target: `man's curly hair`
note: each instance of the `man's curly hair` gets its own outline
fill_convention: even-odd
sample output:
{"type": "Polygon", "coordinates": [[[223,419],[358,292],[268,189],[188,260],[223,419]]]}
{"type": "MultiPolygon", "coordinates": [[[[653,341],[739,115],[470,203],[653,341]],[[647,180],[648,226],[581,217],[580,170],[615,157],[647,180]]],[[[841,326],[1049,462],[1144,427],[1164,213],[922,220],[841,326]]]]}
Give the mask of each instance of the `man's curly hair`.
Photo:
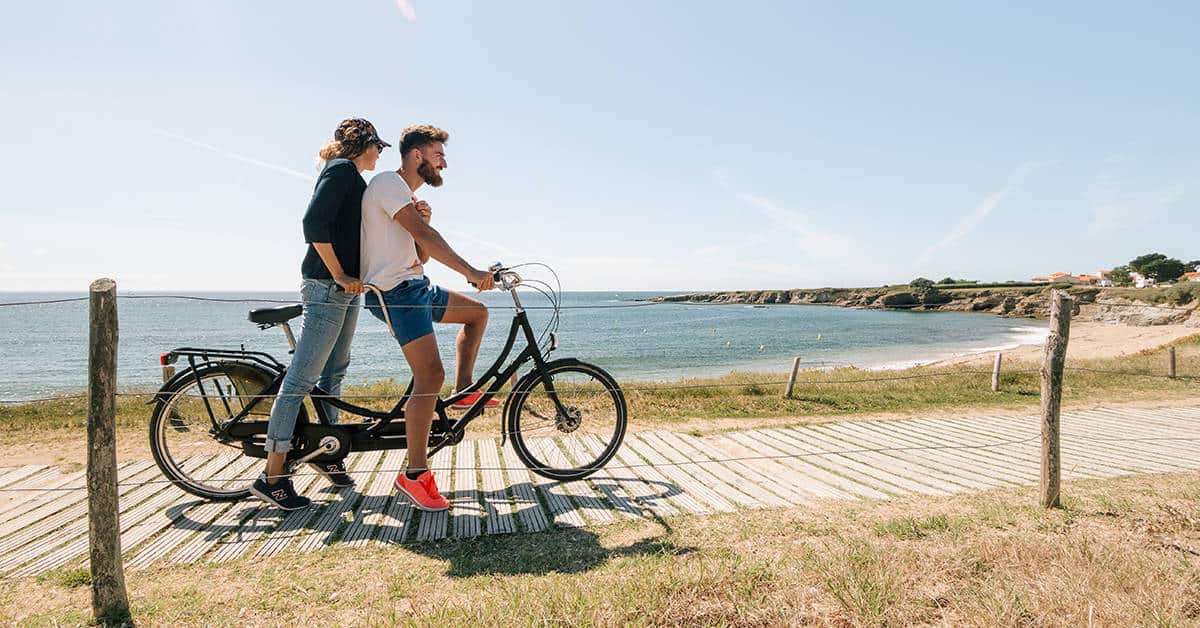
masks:
{"type": "Polygon", "coordinates": [[[423,147],[436,142],[447,143],[449,135],[447,131],[431,125],[413,125],[404,129],[401,135],[399,149],[402,156],[407,154],[411,149],[423,147]]]}

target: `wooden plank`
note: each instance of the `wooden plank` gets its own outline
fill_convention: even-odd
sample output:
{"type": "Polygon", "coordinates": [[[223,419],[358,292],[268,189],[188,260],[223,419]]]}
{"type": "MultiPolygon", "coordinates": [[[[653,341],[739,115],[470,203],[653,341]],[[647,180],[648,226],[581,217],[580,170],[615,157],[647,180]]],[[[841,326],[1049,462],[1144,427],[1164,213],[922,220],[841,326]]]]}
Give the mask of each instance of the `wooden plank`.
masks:
{"type": "MultiPolygon", "coordinates": [[[[70,509],[72,514],[63,515],[69,519],[77,516],[86,517],[86,487],[80,486],[75,490],[56,493],[53,497],[39,503],[33,503],[26,509],[12,511],[8,519],[0,523],[0,555],[5,551],[8,535],[25,530],[34,523],[41,523],[52,517],[57,518],[62,511],[70,509]]],[[[154,475],[148,471],[155,465],[152,461],[140,461],[118,469],[118,483],[126,483],[135,477],[148,479],[154,475]]]]}
{"type": "Polygon", "coordinates": [[[551,526],[551,519],[543,509],[537,497],[535,490],[535,480],[531,473],[524,466],[517,457],[510,444],[506,443],[499,451],[502,466],[513,497],[514,505],[516,509],[517,520],[525,532],[539,532],[551,526]]]}
{"type": "MultiPolygon", "coordinates": [[[[1037,481],[1038,475],[1035,465],[1024,469],[1012,466],[1010,459],[1002,463],[986,455],[984,450],[966,449],[937,449],[933,455],[942,456],[950,463],[955,464],[964,469],[974,469],[990,477],[995,477],[1016,485],[1024,486],[1037,481]]],[[[889,435],[904,443],[915,446],[964,447],[946,438],[936,437],[917,430],[908,421],[881,421],[861,425],[865,429],[889,435]]]]}
{"type": "MultiPolygon", "coordinates": [[[[82,536],[86,540],[88,527],[86,503],[81,503],[60,511],[49,517],[27,526],[0,541],[0,573],[11,571],[20,565],[48,554],[82,536]]],[[[165,483],[141,484],[157,475],[157,469],[143,467],[143,472],[130,476],[127,483],[118,485],[118,495],[135,504],[170,485],[165,483]]]]}
{"type": "MultiPolygon", "coordinates": [[[[608,524],[616,521],[608,503],[604,498],[593,492],[590,486],[584,481],[560,482],[561,487],[572,499],[573,507],[588,520],[600,524],[608,524]]],[[[532,449],[540,460],[548,462],[556,468],[574,468],[576,464],[569,460],[564,452],[565,448],[575,449],[577,457],[580,446],[571,435],[561,438],[551,438],[539,439],[530,443],[532,449]]]]}
{"type": "Polygon", "coordinates": [[[941,473],[926,468],[907,459],[892,456],[885,452],[864,450],[875,449],[856,442],[852,439],[838,435],[828,427],[817,425],[805,426],[803,433],[806,438],[821,442],[832,450],[847,451],[846,456],[857,459],[867,464],[878,468],[897,477],[904,477],[944,494],[951,494],[961,492],[967,487],[953,482],[941,473]]]}
{"type": "Polygon", "coordinates": [[[452,503],[453,536],[457,538],[473,538],[480,535],[482,528],[483,507],[480,503],[477,478],[478,472],[475,442],[471,440],[465,440],[455,447],[454,468],[454,490],[446,496],[452,503]]]}
{"type": "MultiPolygon", "coordinates": [[[[416,541],[430,541],[446,538],[448,533],[450,512],[446,511],[433,513],[423,512],[413,513],[417,515],[416,541]]],[[[431,469],[444,469],[452,471],[452,464],[453,448],[447,447],[436,454],[436,460],[431,456],[429,462],[431,469]]],[[[439,470],[435,475],[443,477],[438,484],[440,492],[449,493],[452,489],[453,474],[449,473],[442,474],[439,470]]]]}
{"type": "MultiPolygon", "coordinates": [[[[885,452],[888,456],[908,462],[932,475],[967,488],[985,490],[1002,485],[1015,486],[1015,483],[1002,479],[997,479],[960,466],[949,464],[954,458],[946,453],[952,450],[924,450],[919,448],[931,445],[916,445],[893,435],[872,431],[857,424],[829,424],[824,426],[826,433],[835,434],[842,442],[863,444],[880,448],[894,448],[895,451],[885,452]]],[[[933,446],[946,446],[945,442],[933,446]]]]}
{"type": "Polygon", "coordinates": [[[350,524],[341,540],[351,547],[361,547],[367,545],[384,523],[396,475],[402,467],[405,451],[400,449],[387,451],[378,470],[364,492],[363,498],[352,515],[350,524]]]}
{"type": "MultiPolygon", "coordinates": [[[[147,567],[166,556],[176,548],[195,536],[201,535],[207,526],[221,513],[229,507],[228,502],[201,502],[198,506],[191,508],[180,508],[174,514],[169,507],[161,513],[172,528],[149,543],[126,561],[126,566],[135,569],[147,567]]],[[[214,479],[226,480],[238,477],[258,463],[258,459],[246,456],[239,456],[214,479]]],[[[131,551],[133,546],[127,546],[131,551]]]]}
{"type": "MultiPolygon", "coordinates": [[[[154,546],[155,558],[163,553],[157,548],[163,544],[159,542],[163,536],[170,538],[175,536],[169,532],[164,535],[159,535],[160,531],[170,526],[177,520],[181,519],[186,511],[204,506],[211,503],[174,486],[162,495],[153,512],[140,523],[122,530],[121,543],[127,562],[138,554],[134,552],[141,543],[152,537],[159,536],[148,544],[154,546]]],[[[193,476],[206,477],[212,482],[220,486],[222,481],[235,477],[255,460],[233,452],[229,454],[217,456],[193,476]]],[[[194,531],[185,528],[183,532],[190,534],[194,531]]]]}
{"type": "MultiPolygon", "coordinates": [[[[1035,431],[1034,440],[1029,441],[1032,418],[1027,416],[1020,422],[1004,417],[983,417],[956,420],[953,425],[944,425],[939,428],[944,431],[957,431],[978,443],[989,446],[989,450],[1020,452],[1013,455],[1028,455],[1035,465],[1041,465],[1038,438],[1035,431]],[[994,443],[1002,442],[1008,440],[1025,441],[1014,447],[1006,445],[995,446],[994,443]]],[[[1093,452],[1088,452],[1069,444],[1061,450],[1063,476],[1072,478],[1095,477],[1110,477],[1137,471],[1123,468],[1107,460],[1095,458],[1093,452]]]]}
{"type": "Polygon", "coordinates": [[[378,525],[378,534],[376,543],[380,545],[386,545],[402,543],[413,527],[416,510],[406,498],[398,492],[393,492],[383,509],[385,514],[378,525]]]}
{"type": "Polygon", "coordinates": [[[705,437],[706,443],[716,449],[715,456],[741,459],[737,463],[766,477],[773,478],[779,486],[796,490],[798,495],[814,499],[824,498],[845,499],[856,499],[860,497],[884,498],[888,496],[869,487],[856,484],[810,464],[806,460],[802,465],[799,459],[771,459],[780,454],[778,450],[767,450],[752,441],[749,445],[732,438],[727,433],[705,437]],[[825,481],[820,481],[812,475],[825,477],[825,481]],[[800,472],[807,469],[808,474],[800,472]]]}
{"type": "Polygon", "coordinates": [[[842,455],[829,452],[790,430],[751,430],[741,433],[732,433],[728,436],[746,447],[760,452],[765,455],[788,456],[774,460],[803,474],[862,497],[877,499],[895,495],[906,495],[915,492],[908,483],[891,475],[842,455]]]}
{"type": "Polygon", "coordinates": [[[1166,440],[1146,441],[1130,440],[1138,438],[1160,438],[1163,432],[1119,421],[1104,419],[1095,415],[1072,414],[1062,417],[1062,425],[1068,425],[1075,421],[1083,425],[1085,434],[1069,433],[1062,435],[1064,446],[1074,446],[1093,453],[1097,457],[1112,461],[1123,466],[1132,466],[1165,472],[1193,468],[1194,448],[1190,446],[1184,447],[1166,440]],[[1124,441],[1103,440],[1121,437],[1124,441]]]}
{"type": "MultiPolygon", "coordinates": [[[[581,527],[587,525],[569,499],[559,483],[537,475],[530,471],[529,476],[533,490],[545,502],[548,521],[552,526],[581,527]]],[[[501,450],[504,457],[504,464],[510,472],[522,466],[519,459],[511,449],[512,445],[509,443],[501,450]]]]}
{"type": "Polygon", "coordinates": [[[1197,465],[1196,448],[1196,439],[1200,439],[1200,431],[1154,422],[1150,416],[1143,417],[1128,413],[1118,414],[1103,410],[1083,412],[1064,416],[1064,425],[1078,420],[1085,423],[1084,434],[1076,434],[1080,429],[1074,428],[1063,434],[1064,441],[1069,439],[1073,442],[1084,442],[1088,439],[1115,439],[1103,444],[1155,457],[1157,461],[1185,468],[1193,468],[1197,465]]]}
{"type": "Polygon", "coordinates": [[[973,457],[973,459],[987,461],[992,467],[1003,469],[1021,480],[1022,484],[1038,484],[1038,462],[1034,456],[1037,452],[1032,448],[1038,443],[1007,445],[1003,448],[988,448],[976,447],[976,444],[987,444],[984,439],[973,439],[961,437],[958,431],[952,429],[943,422],[926,424],[921,421],[910,419],[903,420],[904,432],[916,438],[925,438],[932,442],[946,443],[958,447],[959,455],[973,457]],[[1030,457],[1021,457],[1020,447],[1025,447],[1030,457]]]}
{"type": "MultiPolygon", "coordinates": [[[[1067,447],[1062,449],[1063,467],[1073,467],[1081,471],[1086,471],[1089,477],[1106,477],[1147,470],[1147,468],[1139,465],[1134,468],[1128,468],[1107,459],[1094,457],[1094,452],[1088,452],[1070,443],[1067,447]]],[[[1028,437],[1028,432],[1018,431],[1011,418],[983,417],[969,417],[957,421],[957,427],[983,435],[984,441],[1020,440],[1028,437]]],[[[1038,458],[1040,464],[1040,453],[1038,458]]]]}
{"type": "Polygon", "coordinates": [[[197,561],[221,541],[232,534],[236,538],[243,529],[243,523],[262,510],[258,505],[252,505],[250,500],[233,503],[220,502],[225,508],[219,509],[219,513],[201,529],[200,533],[174,552],[167,560],[173,564],[185,564],[197,561]]]}
{"type": "Polygon", "coordinates": [[[789,482],[790,478],[782,476],[770,476],[741,461],[732,459],[739,457],[734,455],[723,455],[713,442],[682,433],[674,433],[670,436],[680,441],[676,448],[694,461],[709,461],[710,470],[725,469],[735,474],[747,482],[752,482],[775,497],[764,495],[763,500],[777,500],[783,503],[774,505],[797,505],[809,503],[812,499],[824,495],[795,482],[789,482]]]}
{"type": "MultiPolygon", "coordinates": [[[[621,517],[627,519],[639,519],[644,517],[644,511],[635,498],[619,481],[607,475],[603,468],[590,475],[587,480],[594,490],[605,497],[614,512],[621,517]]],[[[580,445],[585,448],[585,455],[589,458],[580,464],[588,463],[598,458],[606,448],[608,444],[593,434],[583,434],[580,438],[580,445]]]]}
{"type": "MultiPolygon", "coordinates": [[[[311,508],[291,512],[277,528],[271,532],[255,552],[255,557],[267,557],[279,554],[294,543],[303,542],[314,535],[329,532],[328,528],[332,518],[332,529],[336,530],[336,513],[344,512],[339,507],[348,499],[357,499],[357,493],[353,487],[334,489],[314,471],[305,467],[303,477],[311,478],[310,491],[316,487],[321,487],[323,494],[311,496],[313,503],[311,508]],[[326,489],[333,490],[332,494],[323,491],[326,489]]],[[[357,463],[364,458],[362,453],[356,452],[348,455],[343,462],[348,469],[354,469],[357,463]]]]}
{"type": "MultiPolygon", "coordinates": [[[[286,525],[288,529],[284,534],[293,534],[295,529],[312,515],[316,508],[309,508],[296,511],[286,511],[270,506],[256,498],[251,498],[256,504],[257,508],[247,517],[240,520],[238,527],[225,537],[218,540],[212,552],[207,556],[208,562],[226,562],[239,558],[262,538],[272,536],[286,525]]],[[[319,476],[314,473],[306,473],[300,472],[292,478],[294,488],[298,494],[303,494],[316,484],[319,476]]],[[[272,539],[267,538],[264,545],[272,539]]]]}
{"type": "Polygon", "coordinates": [[[668,460],[689,474],[722,497],[745,508],[761,508],[771,505],[787,505],[767,501],[760,497],[764,492],[760,489],[755,490],[752,484],[734,482],[735,476],[729,471],[718,466],[712,469],[713,463],[696,462],[678,448],[682,443],[661,432],[644,432],[639,435],[648,443],[655,448],[668,460]]]}
{"type": "Polygon", "coordinates": [[[710,509],[719,512],[731,512],[737,510],[735,506],[712,490],[702,484],[686,471],[673,464],[636,434],[627,434],[625,442],[630,452],[642,458],[652,465],[656,471],[667,477],[676,488],[703,503],[710,509]]]}
{"type": "MultiPolygon", "coordinates": [[[[332,544],[342,523],[346,521],[346,514],[361,498],[358,485],[336,489],[331,501],[326,502],[315,520],[308,527],[308,532],[300,535],[296,542],[296,552],[310,552],[332,544]]],[[[383,457],[383,451],[369,451],[350,455],[347,459],[347,470],[367,482],[383,457]]]]}
{"type": "Polygon", "coordinates": [[[618,449],[613,459],[616,465],[609,465],[607,471],[613,479],[626,488],[627,492],[635,497],[641,505],[660,517],[664,517],[684,513],[699,513],[712,512],[709,508],[681,491],[670,481],[643,461],[627,450],[627,444],[623,444],[622,448],[618,449]]]}
{"type": "MultiPolygon", "coordinates": [[[[79,472],[63,475],[56,469],[52,469],[53,477],[41,482],[36,486],[31,485],[42,476],[31,479],[28,487],[25,482],[19,483],[12,488],[36,488],[37,490],[7,493],[6,501],[0,506],[0,521],[7,523],[28,512],[52,502],[67,498],[69,493],[81,491],[86,495],[86,490],[82,484],[85,472],[79,472]]],[[[119,475],[129,464],[125,464],[118,468],[119,475]]]]}
{"type": "Polygon", "coordinates": [[[482,479],[482,494],[486,516],[485,521],[488,534],[504,534],[516,532],[516,510],[509,496],[498,454],[498,442],[494,439],[477,440],[477,451],[482,479]]]}
{"type": "MultiPolygon", "coordinates": [[[[88,521],[83,519],[53,533],[54,542],[35,545],[36,549],[23,555],[20,562],[26,564],[14,570],[14,564],[0,565],[0,570],[17,577],[26,577],[40,574],[84,557],[89,551],[88,521]],[[36,560],[27,563],[31,556],[36,556],[36,560]]],[[[168,481],[138,484],[132,491],[125,492],[117,485],[120,510],[118,517],[120,529],[113,531],[118,533],[132,529],[170,500],[175,498],[183,492],[168,481]]],[[[194,456],[180,464],[186,473],[205,468],[216,456],[194,456]]]]}
{"type": "Polygon", "coordinates": [[[11,468],[6,468],[3,473],[0,473],[0,488],[8,488],[17,483],[39,472],[49,468],[47,465],[23,465],[23,466],[11,468]]]}

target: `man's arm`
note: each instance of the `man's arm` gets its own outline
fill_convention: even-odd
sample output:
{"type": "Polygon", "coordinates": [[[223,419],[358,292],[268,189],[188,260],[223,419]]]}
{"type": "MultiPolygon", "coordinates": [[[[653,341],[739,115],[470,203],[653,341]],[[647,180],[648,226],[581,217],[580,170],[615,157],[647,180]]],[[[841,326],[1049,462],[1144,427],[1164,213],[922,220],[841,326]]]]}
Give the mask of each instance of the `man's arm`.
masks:
{"type": "MultiPolygon", "coordinates": [[[[415,207],[418,213],[427,225],[431,223],[431,209],[425,201],[418,201],[415,207]]],[[[429,254],[426,252],[419,242],[415,242],[415,249],[419,262],[423,265],[427,263],[430,258],[429,254]]]]}
{"type": "Polygon", "coordinates": [[[412,203],[397,211],[393,218],[412,235],[417,245],[432,257],[465,277],[480,290],[490,290],[494,285],[494,280],[491,273],[477,270],[453,250],[436,229],[425,223],[412,203]]]}

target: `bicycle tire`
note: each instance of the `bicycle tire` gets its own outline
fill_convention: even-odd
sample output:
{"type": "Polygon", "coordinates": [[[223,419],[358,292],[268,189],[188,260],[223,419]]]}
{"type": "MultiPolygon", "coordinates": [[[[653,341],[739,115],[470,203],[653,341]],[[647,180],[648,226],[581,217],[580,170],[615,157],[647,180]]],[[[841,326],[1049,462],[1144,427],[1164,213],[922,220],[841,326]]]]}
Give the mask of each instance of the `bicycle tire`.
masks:
{"type": "MultiPolygon", "coordinates": [[[[209,432],[211,422],[206,411],[199,413],[205,399],[219,410],[224,409],[230,400],[221,398],[219,388],[223,380],[236,387],[239,395],[258,395],[273,379],[275,374],[260,366],[244,362],[228,361],[199,365],[191,376],[176,378],[170,387],[159,392],[149,426],[151,453],[161,472],[178,487],[194,495],[213,501],[238,501],[249,496],[249,481],[239,477],[221,477],[246,457],[240,447],[219,442],[209,432]],[[186,434],[194,431],[195,447],[176,446],[168,441],[172,434],[186,434]],[[204,395],[196,396],[187,393],[200,390],[196,380],[207,386],[204,395]],[[231,457],[224,455],[230,451],[237,453],[231,457]],[[202,472],[214,477],[198,477],[202,472]],[[189,405],[185,417],[184,402],[189,405]],[[208,462],[201,465],[206,455],[208,462]],[[210,389],[218,394],[209,394],[210,389]]],[[[261,399],[255,412],[259,414],[269,413],[272,399],[261,399]]],[[[307,421],[306,409],[301,405],[296,424],[307,421]]],[[[234,398],[236,403],[250,403],[249,399],[234,398]]]]}
{"type": "Polygon", "coordinates": [[[573,427],[563,424],[564,417],[555,409],[554,431],[559,433],[534,435],[526,430],[523,422],[540,421],[538,429],[546,429],[549,417],[532,409],[531,404],[542,402],[544,408],[554,407],[545,393],[543,377],[534,372],[522,379],[512,393],[511,406],[506,422],[506,428],[518,458],[534,473],[553,480],[570,481],[586,478],[609,462],[620,447],[627,427],[628,413],[626,401],[617,381],[600,367],[573,359],[563,359],[549,363],[543,374],[551,379],[562,402],[578,414],[573,427]],[[572,401],[584,392],[591,398],[611,400],[611,409],[595,405],[588,410],[589,416],[584,416],[584,410],[572,401]],[[594,380],[591,384],[564,385],[569,374],[594,380]],[[612,421],[611,429],[601,425],[600,430],[577,433],[579,429],[596,427],[585,422],[612,421]],[[610,411],[611,417],[596,418],[610,411]]]}

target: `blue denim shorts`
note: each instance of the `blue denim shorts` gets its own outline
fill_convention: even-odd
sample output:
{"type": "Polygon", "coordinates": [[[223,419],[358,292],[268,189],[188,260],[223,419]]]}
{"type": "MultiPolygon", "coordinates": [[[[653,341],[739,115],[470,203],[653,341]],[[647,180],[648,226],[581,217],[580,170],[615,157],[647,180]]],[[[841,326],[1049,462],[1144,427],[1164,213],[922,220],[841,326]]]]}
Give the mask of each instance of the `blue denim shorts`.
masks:
{"type": "MultiPolygon", "coordinates": [[[[442,321],[449,298],[449,292],[437,285],[432,285],[427,277],[418,279],[406,280],[390,290],[382,292],[392,330],[400,345],[404,345],[410,342],[433,332],[433,323],[442,321]]],[[[368,290],[365,300],[365,307],[378,319],[387,323],[375,293],[368,290]]]]}

